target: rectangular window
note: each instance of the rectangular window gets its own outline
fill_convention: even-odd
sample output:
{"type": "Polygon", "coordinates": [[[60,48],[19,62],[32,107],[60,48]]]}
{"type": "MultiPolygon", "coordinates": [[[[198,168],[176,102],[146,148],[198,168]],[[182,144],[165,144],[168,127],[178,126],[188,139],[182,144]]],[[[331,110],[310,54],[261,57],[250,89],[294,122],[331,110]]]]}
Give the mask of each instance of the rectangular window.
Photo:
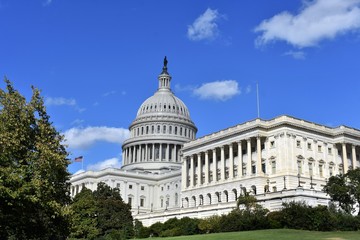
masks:
{"type": "Polygon", "coordinates": [[[312,147],[311,143],[307,143],[307,147],[309,151],[310,149],[311,151],[312,147]]]}
{"type": "Polygon", "coordinates": [[[271,164],[272,168],[272,174],[276,174],[276,163],[274,160],[271,164]]]}
{"type": "Polygon", "coordinates": [[[246,167],[243,167],[242,170],[242,175],[245,176],[247,175],[247,171],[246,167]]]}
{"type": "Polygon", "coordinates": [[[333,166],[329,167],[329,175],[332,176],[333,176],[333,167],[331,167],[333,166]]]}
{"type": "Polygon", "coordinates": [[[128,197],[128,203],[131,207],[132,205],[132,198],[130,197],[128,197]]]}
{"type": "Polygon", "coordinates": [[[297,162],[298,166],[298,174],[302,174],[302,162],[300,161],[297,162]]]}
{"type": "Polygon", "coordinates": [[[265,173],[266,173],[266,167],[265,163],[262,163],[262,172],[265,173]]]}
{"type": "Polygon", "coordinates": [[[141,190],[144,190],[146,188],[143,186],[141,186],[141,190]]]}
{"type": "Polygon", "coordinates": [[[270,142],[270,147],[273,148],[275,147],[275,142],[273,141],[270,142]]]}
{"type": "Polygon", "coordinates": [[[144,205],[145,199],[141,198],[140,201],[140,207],[144,207],[144,205]]]}
{"type": "Polygon", "coordinates": [[[129,185],[129,189],[132,189],[132,185],[129,185]]]}
{"type": "Polygon", "coordinates": [[[299,148],[301,148],[301,144],[300,140],[297,140],[296,142],[296,146],[299,148]]]}
{"type": "Polygon", "coordinates": [[[319,165],[319,173],[320,177],[323,177],[323,165],[319,165]]]}
{"type": "Polygon", "coordinates": [[[322,146],[320,145],[318,145],[318,152],[322,152],[322,146]]]}
{"type": "Polygon", "coordinates": [[[308,164],[309,168],[309,172],[310,176],[313,176],[313,164],[311,163],[308,164]]]}
{"type": "Polygon", "coordinates": [[[331,156],[332,152],[332,148],[328,148],[328,154],[330,154],[331,156]]]}
{"type": "Polygon", "coordinates": [[[119,188],[120,188],[120,183],[117,183],[116,187],[119,188]]]}

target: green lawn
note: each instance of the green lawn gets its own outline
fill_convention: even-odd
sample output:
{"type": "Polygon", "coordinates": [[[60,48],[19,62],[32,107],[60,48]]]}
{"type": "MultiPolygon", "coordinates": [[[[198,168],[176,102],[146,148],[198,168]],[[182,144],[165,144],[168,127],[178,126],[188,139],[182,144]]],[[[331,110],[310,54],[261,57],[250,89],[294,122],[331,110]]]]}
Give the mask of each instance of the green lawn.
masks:
{"type": "Polygon", "coordinates": [[[172,240],[235,240],[289,240],[287,239],[294,240],[360,240],[360,232],[325,232],[305,231],[301,230],[279,229],[274,230],[266,230],[250,231],[236,232],[222,233],[210,234],[198,235],[186,236],[167,238],[153,238],[151,239],[172,240]]]}

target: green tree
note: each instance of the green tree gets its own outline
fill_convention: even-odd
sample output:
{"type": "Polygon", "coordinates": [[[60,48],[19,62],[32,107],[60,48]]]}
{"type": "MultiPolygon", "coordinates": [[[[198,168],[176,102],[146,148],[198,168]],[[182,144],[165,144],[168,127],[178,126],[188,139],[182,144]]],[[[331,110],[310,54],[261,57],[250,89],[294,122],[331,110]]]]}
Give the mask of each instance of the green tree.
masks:
{"type": "MultiPolygon", "coordinates": [[[[339,203],[339,207],[347,213],[350,214],[355,210],[355,206],[360,207],[360,168],[353,169],[355,170],[350,170],[345,174],[341,174],[336,176],[332,176],[329,180],[323,190],[331,197],[332,201],[339,203]]],[[[360,215],[360,209],[358,209],[358,215],[360,215]]]]}
{"type": "Polygon", "coordinates": [[[0,217],[0,236],[4,239],[14,238],[19,239],[65,239],[68,234],[68,217],[66,205],[70,202],[68,181],[69,177],[67,167],[69,163],[66,150],[62,143],[63,138],[52,125],[46,112],[42,98],[38,89],[33,88],[32,98],[29,102],[15,89],[10,81],[5,78],[6,90],[0,89],[0,217]]]}
{"type": "Polygon", "coordinates": [[[97,212],[95,199],[93,195],[92,191],[84,187],[81,192],[76,195],[71,206],[72,213],[71,218],[71,232],[70,237],[73,238],[94,239],[98,236],[100,232],[97,226],[97,221],[96,216],[97,212]]]}
{"type": "Polygon", "coordinates": [[[257,205],[257,201],[256,197],[251,195],[247,192],[243,195],[240,195],[237,200],[237,208],[240,208],[240,206],[244,206],[247,211],[248,209],[248,211],[256,207],[257,205]]]}
{"type": "Polygon", "coordinates": [[[102,236],[107,235],[112,236],[116,235],[117,239],[121,236],[120,240],[121,239],[128,239],[134,235],[133,228],[133,219],[131,213],[131,208],[129,204],[124,203],[120,195],[120,192],[118,188],[111,188],[103,182],[99,183],[96,191],[94,191],[94,198],[96,202],[97,220],[97,225],[102,236]]]}

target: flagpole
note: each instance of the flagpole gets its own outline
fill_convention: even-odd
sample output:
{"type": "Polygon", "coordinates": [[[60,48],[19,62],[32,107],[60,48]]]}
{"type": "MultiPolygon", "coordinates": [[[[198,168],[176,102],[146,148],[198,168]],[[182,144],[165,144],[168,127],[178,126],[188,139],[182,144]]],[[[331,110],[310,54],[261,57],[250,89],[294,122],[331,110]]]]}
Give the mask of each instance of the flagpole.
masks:
{"type": "Polygon", "coordinates": [[[84,158],[83,156],[81,163],[82,161],[82,170],[84,170],[83,163],[84,165],[84,158]]]}

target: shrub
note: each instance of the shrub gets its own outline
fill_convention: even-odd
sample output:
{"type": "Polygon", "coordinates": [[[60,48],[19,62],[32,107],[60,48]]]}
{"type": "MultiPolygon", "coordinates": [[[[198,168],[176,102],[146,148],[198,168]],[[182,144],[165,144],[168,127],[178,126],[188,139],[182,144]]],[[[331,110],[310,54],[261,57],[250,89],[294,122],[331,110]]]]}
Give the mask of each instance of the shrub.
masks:
{"type": "Polygon", "coordinates": [[[204,219],[200,219],[199,222],[198,227],[201,233],[215,233],[220,232],[220,229],[221,217],[216,215],[214,215],[204,219]]]}
{"type": "Polygon", "coordinates": [[[282,211],[275,211],[273,212],[269,212],[266,216],[269,228],[274,229],[283,228],[283,219],[284,217],[282,211]]]}

